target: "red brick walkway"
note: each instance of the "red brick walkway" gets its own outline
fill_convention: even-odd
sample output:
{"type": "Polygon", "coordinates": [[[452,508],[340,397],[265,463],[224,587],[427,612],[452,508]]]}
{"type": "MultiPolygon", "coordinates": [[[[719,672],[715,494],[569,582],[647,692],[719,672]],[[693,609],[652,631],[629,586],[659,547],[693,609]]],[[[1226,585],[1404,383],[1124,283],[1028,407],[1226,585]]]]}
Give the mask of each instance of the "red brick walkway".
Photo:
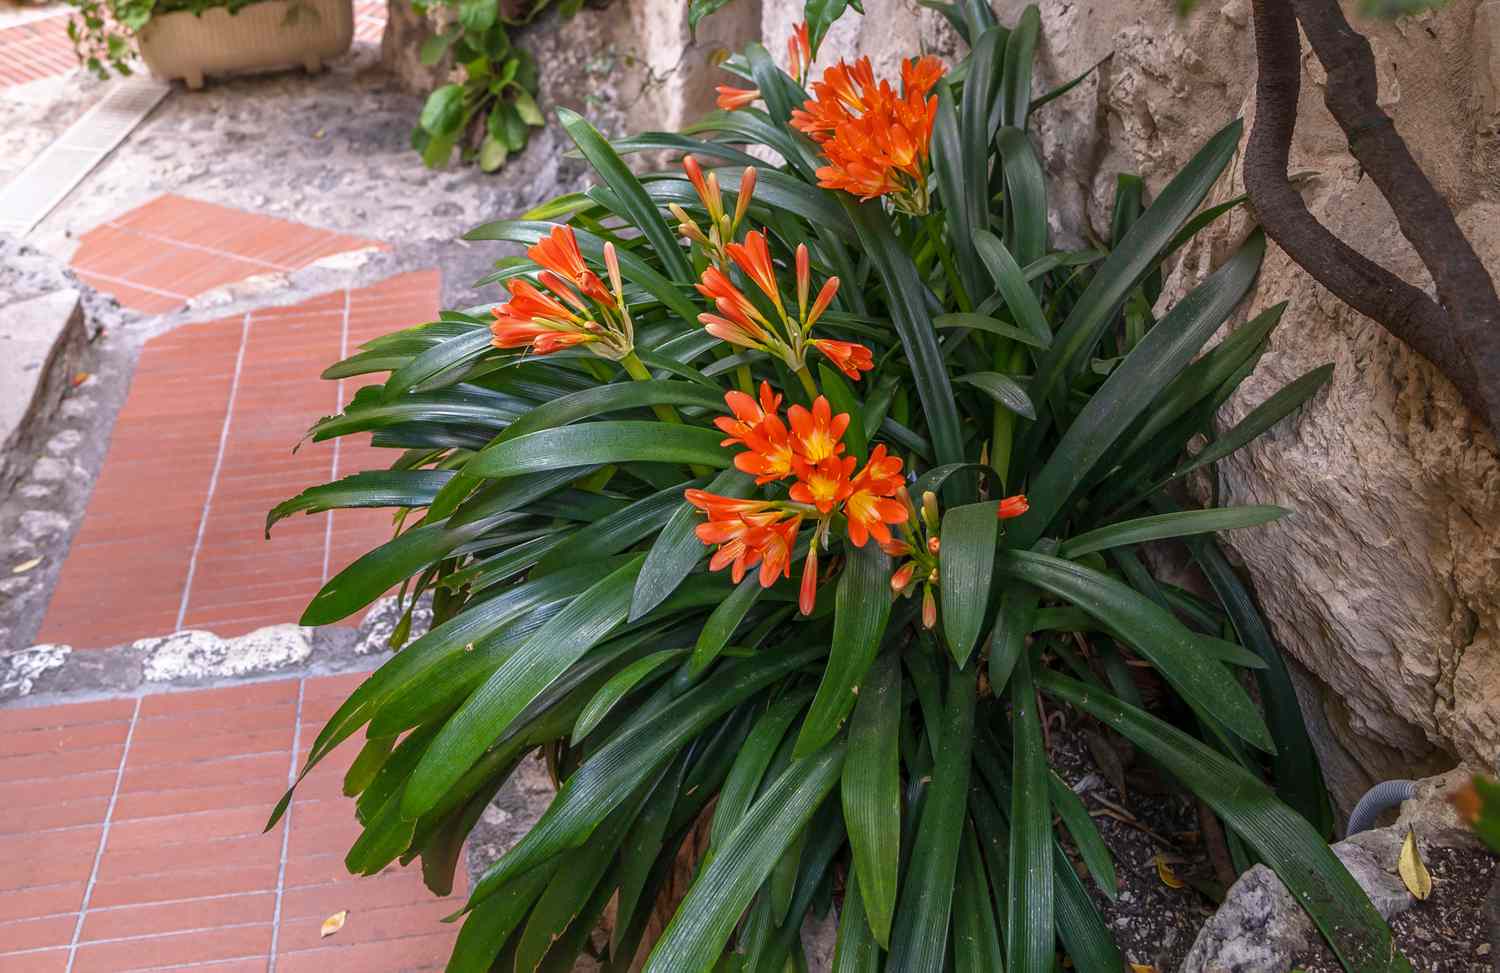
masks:
{"type": "Polygon", "coordinates": [[[373,241],[170,194],[157,198],[84,234],[72,262],[73,271],[87,284],[116,298],[122,305],[148,313],[160,313],[180,308],[188,299],[212,289],[259,275],[297,270],[326,256],[379,245],[373,241]]]}
{"type": "Polygon", "coordinates": [[[120,973],[137,970],[270,971],[277,973],[386,973],[442,967],[458,927],[438,922],[465,894],[461,867],[453,898],[438,900],[422,886],[419,867],[392,867],[372,878],[351,878],[341,860],[358,832],[351,801],[340,795],[342,776],[355,752],[357,740],[339,749],[300,786],[285,823],[267,835],[260,830],[322,724],[363,675],[280,680],[234,687],[0,712],[0,859],[0,973],[120,973]],[[342,930],[326,939],[318,937],[323,919],[345,909],[350,913],[342,930]]]}
{"type": "Polygon", "coordinates": [[[57,14],[0,30],[0,88],[21,84],[66,73],[78,66],[71,41],[67,34],[68,15],[61,11],[57,14]]]}
{"type": "Polygon", "coordinates": [[[320,381],[321,370],[370,338],[434,318],[440,300],[438,271],[407,273],[363,289],[332,292],[295,306],[181,327],[146,343],[83,524],[74,539],[38,640],[94,649],[185,628],[202,628],[229,637],[269,624],[295,621],[324,580],[392,533],[389,511],[347,511],[288,519],[277,525],[269,542],[262,537],[266,511],[310,485],[389,463],[392,454],[347,440],[292,448],[316,419],[336,412],[361,383],[320,381]]]}

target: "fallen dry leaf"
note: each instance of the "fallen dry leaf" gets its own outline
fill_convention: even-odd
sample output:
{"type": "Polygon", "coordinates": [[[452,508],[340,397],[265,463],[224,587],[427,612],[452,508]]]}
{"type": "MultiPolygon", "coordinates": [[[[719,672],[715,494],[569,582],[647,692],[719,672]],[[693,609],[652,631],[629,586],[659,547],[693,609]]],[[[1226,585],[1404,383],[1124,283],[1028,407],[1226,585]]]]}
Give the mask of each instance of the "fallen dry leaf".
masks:
{"type": "Polygon", "coordinates": [[[43,559],[41,557],[37,557],[15,566],[11,570],[11,574],[20,574],[31,570],[41,564],[43,559]]]}
{"type": "Polygon", "coordinates": [[[72,380],[72,385],[76,387],[80,386],[87,382],[91,375],[91,373],[85,371],[81,371],[76,373],[72,380]]]}
{"type": "Polygon", "coordinates": [[[1154,859],[1156,870],[1161,881],[1170,888],[1179,889],[1183,888],[1184,884],[1175,874],[1166,860],[1161,854],[1157,854],[1154,859]]]}
{"type": "Polygon", "coordinates": [[[1153,965],[1147,964],[1129,963],[1131,973],[1156,973],[1156,969],[1153,965]]]}
{"type": "Polygon", "coordinates": [[[321,925],[320,930],[320,938],[325,938],[339,932],[344,926],[348,914],[347,910],[341,910],[325,919],[321,925]]]}
{"type": "Polygon", "coordinates": [[[1420,855],[1416,842],[1414,831],[1409,828],[1408,834],[1403,843],[1398,860],[1398,871],[1404,883],[1413,896],[1419,900],[1426,900],[1432,893],[1432,878],[1420,855]]]}

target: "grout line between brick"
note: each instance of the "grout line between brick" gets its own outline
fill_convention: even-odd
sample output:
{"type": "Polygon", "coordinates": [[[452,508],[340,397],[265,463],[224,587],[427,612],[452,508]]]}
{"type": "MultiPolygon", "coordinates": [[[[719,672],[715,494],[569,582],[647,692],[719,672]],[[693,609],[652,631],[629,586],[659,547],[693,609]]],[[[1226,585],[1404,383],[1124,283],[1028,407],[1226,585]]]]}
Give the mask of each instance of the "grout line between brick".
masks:
{"type": "MultiPolygon", "coordinates": [[[[272,923],[272,935],[269,952],[267,973],[275,973],[289,850],[289,842],[294,808],[289,801],[282,825],[283,836],[272,923]]],[[[302,713],[306,689],[306,678],[299,679],[296,717],[287,782],[290,789],[296,782],[300,750],[302,713]]]]}
{"type": "Polygon", "coordinates": [[[225,455],[245,358],[251,324],[251,311],[244,315],[240,344],[238,350],[216,456],[192,551],[176,621],[175,630],[181,630],[186,616],[198,559],[204,542],[208,520],[225,455]]]}
{"type": "Polygon", "coordinates": [[[141,698],[137,697],[130,725],[120,759],[115,782],[102,824],[99,842],[81,903],[68,951],[66,973],[72,973],[82,930],[107,844],[112,817],[122,784],[134,731],[138,721],[141,707],[141,698]]]}
{"type": "MultiPolygon", "coordinates": [[[[350,325],[351,295],[350,289],[345,287],[342,310],[339,360],[341,361],[348,356],[348,345],[350,325]]],[[[321,582],[326,583],[329,577],[333,536],[333,524],[336,511],[329,510],[325,524],[324,546],[321,576],[321,582]]],[[[339,479],[339,471],[342,437],[336,437],[333,442],[330,483],[339,479]]],[[[340,378],[336,384],[336,397],[333,414],[341,412],[344,406],[345,379],[340,378]]]]}

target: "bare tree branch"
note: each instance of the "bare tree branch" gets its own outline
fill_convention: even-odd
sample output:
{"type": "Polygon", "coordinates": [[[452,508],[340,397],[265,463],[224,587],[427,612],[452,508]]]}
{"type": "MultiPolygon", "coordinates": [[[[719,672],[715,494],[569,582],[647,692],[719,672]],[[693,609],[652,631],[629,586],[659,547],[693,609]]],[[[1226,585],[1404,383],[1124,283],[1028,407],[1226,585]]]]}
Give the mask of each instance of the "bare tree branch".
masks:
{"type": "Polygon", "coordinates": [[[1375,63],[1367,40],[1349,25],[1336,0],[1252,0],[1258,68],[1255,123],[1246,149],[1245,180],[1252,205],[1268,234],[1321,285],[1424,356],[1454,383],[1468,406],[1500,436],[1500,303],[1489,275],[1460,230],[1449,207],[1418,166],[1377,99],[1375,63]],[[1393,208],[1401,230],[1431,274],[1438,290],[1437,301],[1354,250],[1316,220],[1287,178],[1290,147],[1295,128],[1301,76],[1299,21],[1328,75],[1325,102],[1347,137],[1351,152],[1393,208]]]}

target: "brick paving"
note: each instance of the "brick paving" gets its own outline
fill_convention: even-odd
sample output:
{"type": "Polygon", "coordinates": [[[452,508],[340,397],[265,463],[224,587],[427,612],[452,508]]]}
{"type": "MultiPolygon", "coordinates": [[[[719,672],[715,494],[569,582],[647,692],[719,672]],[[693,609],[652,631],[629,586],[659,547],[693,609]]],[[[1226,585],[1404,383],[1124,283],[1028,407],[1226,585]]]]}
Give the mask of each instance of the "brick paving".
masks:
{"type": "Polygon", "coordinates": [[[68,15],[61,9],[55,14],[0,30],[0,88],[23,84],[66,73],[78,67],[72,44],[67,34],[68,15]]]}
{"type": "Polygon", "coordinates": [[[71,267],[85,283],[116,298],[124,306],[152,314],[176,310],[189,299],[207,291],[254,276],[297,270],[327,256],[380,245],[373,241],[168,193],[83,234],[71,267]]]}
{"type": "Polygon", "coordinates": [[[310,485],[390,462],[390,451],[370,448],[364,435],[293,449],[312,422],[337,411],[362,381],[321,382],[320,371],[370,338],[434,318],[439,305],[439,272],[418,270],[364,288],[331,292],[296,305],[181,327],[150,340],[143,350],[83,523],[75,536],[37,641],[98,649],[136,638],[195,627],[232,637],[265,625],[296,620],[326,578],[391,535],[390,511],[356,510],[290,518],[277,525],[269,542],[262,536],[266,511],[310,485]]]}
{"type": "Polygon", "coordinates": [[[0,973],[121,973],[138,970],[381,973],[442,968],[458,927],[438,921],[462,901],[465,880],[460,867],[453,897],[438,900],[422,885],[419,868],[392,866],[373,878],[350,877],[341,860],[358,832],[351,802],[339,792],[358,740],[336,750],[299,788],[283,826],[262,835],[266,816],[296,771],[318,729],[362,675],[274,680],[232,687],[0,712],[0,854],[8,865],[0,873],[0,973]],[[323,919],[344,909],[350,913],[342,930],[324,940],[318,933],[323,919]]]}
{"type": "MultiPolygon", "coordinates": [[[[55,14],[0,30],[0,88],[22,84],[67,73],[78,67],[71,41],[67,35],[68,14],[64,9],[55,14]]],[[[379,43],[387,18],[386,0],[358,0],[354,5],[354,37],[357,42],[379,43]]]]}

